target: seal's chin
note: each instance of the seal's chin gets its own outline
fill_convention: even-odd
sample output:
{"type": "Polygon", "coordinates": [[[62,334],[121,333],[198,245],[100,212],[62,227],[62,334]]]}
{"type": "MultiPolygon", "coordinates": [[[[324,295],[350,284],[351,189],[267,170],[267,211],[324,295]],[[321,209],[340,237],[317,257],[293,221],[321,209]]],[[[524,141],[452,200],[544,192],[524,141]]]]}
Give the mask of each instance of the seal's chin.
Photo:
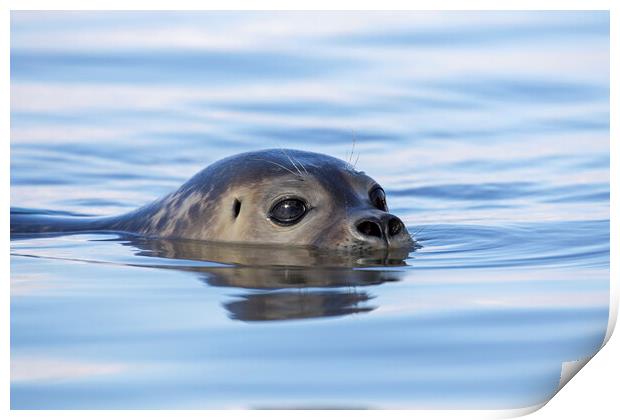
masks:
{"type": "Polygon", "coordinates": [[[413,243],[411,245],[394,248],[385,247],[381,248],[374,248],[348,249],[332,251],[334,255],[338,254],[347,255],[349,260],[352,261],[354,266],[399,266],[406,265],[405,260],[409,257],[409,253],[416,249],[413,243]]]}
{"type": "Polygon", "coordinates": [[[342,255],[346,255],[364,265],[370,261],[374,265],[394,265],[391,260],[398,260],[402,262],[409,254],[420,247],[412,238],[404,239],[392,242],[384,241],[359,241],[340,243],[336,248],[318,248],[317,250],[324,253],[330,253],[342,255]]]}
{"type": "Polygon", "coordinates": [[[416,249],[416,242],[406,229],[404,229],[396,235],[390,236],[381,234],[373,235],[365,235],[361,234],[357,231],[352,232],[348,238],[336,244],[336,248],[341,251],[360,252],[373,252],[377,251],[384,252],[401,251],[408,252],[416,249]]]}

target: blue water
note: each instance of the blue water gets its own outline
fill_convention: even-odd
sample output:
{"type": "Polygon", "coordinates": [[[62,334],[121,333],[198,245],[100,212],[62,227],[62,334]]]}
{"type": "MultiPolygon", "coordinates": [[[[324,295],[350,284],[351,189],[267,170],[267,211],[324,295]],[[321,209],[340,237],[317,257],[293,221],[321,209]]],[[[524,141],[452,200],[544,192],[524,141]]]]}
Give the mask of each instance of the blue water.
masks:
{"type": "Polygon", "coordinates": [[[354,142],[359,167],[385,187],[391,211],[401,217],[422,247],[409,254],[402,265],[362,264],[351,269],[298,264],[292,255],[271,255],[279,264],[222,262],[210,257],[216,249],[142,240],[112,233],[19,237],[11,239],[11,408],[518,408],[545,402],[557,391],[563,362],[585,358],[598,351],[606,332],[609,307],[609,18],[606,12],[295,13],[121,13],[13,12],[11,16],[11,207],[95,215],[124,213],[171,191],[209,163],[237,152],[287,146],[347,158],[354,142]]]}

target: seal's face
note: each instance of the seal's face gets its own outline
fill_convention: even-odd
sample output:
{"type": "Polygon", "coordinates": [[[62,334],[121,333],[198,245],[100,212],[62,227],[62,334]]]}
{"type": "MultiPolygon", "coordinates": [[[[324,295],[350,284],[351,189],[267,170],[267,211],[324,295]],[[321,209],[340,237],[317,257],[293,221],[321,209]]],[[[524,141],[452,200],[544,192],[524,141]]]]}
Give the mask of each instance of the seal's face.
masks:
{"type": "MultiPolygon", "coordinates": [[[[178,203],[176,214],[179,228],[170,225],[172,235],[206,240],[256,244],[291,245],[357,251],[411,247],[413,242],[402,221],[388,211],[385,192],[377,182],[345,162],[325,155],[292,150],[267,150],[238,155],[215,163],[198,174],[172,195],[169,201],[178,203]]],[[[176,206],[168,204],[168,208],[176,206]]]]}

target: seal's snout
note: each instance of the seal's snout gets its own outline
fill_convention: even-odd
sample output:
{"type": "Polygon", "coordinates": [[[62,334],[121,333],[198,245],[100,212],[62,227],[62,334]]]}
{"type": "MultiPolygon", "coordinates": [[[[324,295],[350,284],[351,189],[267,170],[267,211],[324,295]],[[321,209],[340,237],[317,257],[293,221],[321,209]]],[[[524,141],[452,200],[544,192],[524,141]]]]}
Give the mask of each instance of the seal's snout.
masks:
{"type": "Polygon", "coordinates": [[[368,240],[379,239],[383,241],[391,242],[392,238],[396,237],[405,230],[406,230],[402,221],[394,215],[387,214],[379,218],[368,218],[360,220],[356,224],[356,231],[368,240]]]}

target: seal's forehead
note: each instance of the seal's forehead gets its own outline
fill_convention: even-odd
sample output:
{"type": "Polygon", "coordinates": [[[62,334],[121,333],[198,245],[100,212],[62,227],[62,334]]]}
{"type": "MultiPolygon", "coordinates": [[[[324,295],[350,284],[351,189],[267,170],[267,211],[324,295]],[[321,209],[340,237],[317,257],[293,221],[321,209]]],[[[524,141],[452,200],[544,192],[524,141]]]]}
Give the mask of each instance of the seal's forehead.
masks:
{"type": "MultiPolygon", "coordinates": [[[[288,149],[268,149],[254,152],[250,152],[232,156],[216,162],[206,168],[185,184],[184,189],[214,192],[218,194],[234,186],[249,185],[273,181],[278,183],[285,179],[295,179],[301,182],[308,181],[318,181],[328,190],[337,195],[343,194],[348,195],[357,190],[361,191],[368,188],[374,181],[363,173],[354,169],[352,165],[342,160],[324,154],[288,149]]],[[[305,182],[309,185],[316,182],[305,182]]]]}
{"type": "Polygon", "coordinates": [[[219,161],[210,166],[210,172],[226,178],[240,182],[251,180],[263,179],[278,176],[289,176],[303,178],[312,174],[317,175],[328,176],[335,173],[353,171],[352,166],[342,160],[324,154],[288,149],[269,149],[259,151],[240,154],[219,161]]]}
{"type": "Polygon", "coordinates": [[[303,174],[312,169],[322,169],[341,170],[347,168],[347,163],[342,160],[326,155],[317,153],[288,149],[269,149],[265,150],[238,155],[239,160],[246,161],[248,165],[267,170],[272,170],[276,167],[282,170],[288,169],[299,174],[303,174]]]}

